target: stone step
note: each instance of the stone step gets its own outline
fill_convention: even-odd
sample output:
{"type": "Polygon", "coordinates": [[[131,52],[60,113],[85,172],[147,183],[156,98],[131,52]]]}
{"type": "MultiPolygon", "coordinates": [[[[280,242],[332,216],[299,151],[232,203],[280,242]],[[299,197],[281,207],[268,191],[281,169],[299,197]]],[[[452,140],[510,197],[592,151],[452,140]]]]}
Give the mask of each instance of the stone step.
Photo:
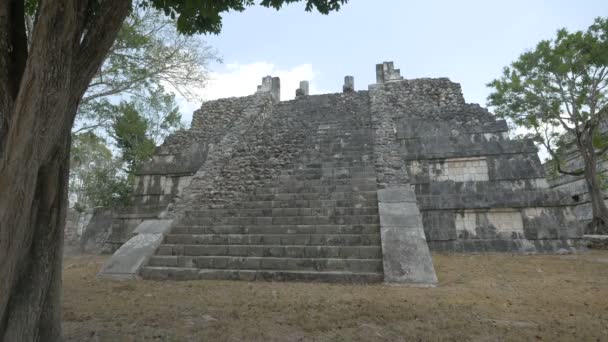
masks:
{"type": "Polygon", "coordinates": [[[328,225],[335,224],[339,225],[360,224],[375,224],[379,223],[378,213],[370,215],[332,216],[268,216],[246,217],[200,217],[186,216],[181,218],[179,222],[183,225],[201,225],[205,226],[218,225],[328,225]]]}
{"type": "Polygon", "coordinates": [[[353,146],[351,151],[334,145],[325,145],[316,143],[318,144],[309,147],[313,150],[304,156],[309,160],[320,160],[327,159],[332,161],[336,161],[336,159],[343,159],[343,161],[348,161],[348,159],[359,160],[365,160],[363,159],[371,160],[374,151],[364,146],[353,146]]]}
{"type": "Polygon", "coordinates": [[[275,182],[282,187],[295,187],[318,186],[360,185],[376,184],[376,176],[368,177],[363,177],[353,178],[347,174],[343,176],[328,176],[320,171],[315,173],[311,172],[305,175],[290,175],[280,176],[272,181],[275,182]]]}
{"type": "Polygon", "coordinates": [[[343,216],[378,215],[378,206],[374,207],[361,207],[357,208],[351,207],[326,207],[304,208],[275,208],[239,209],[217,209],[195,210],[189,210],[185,211],[185,217],[270,217],[293,216],[343,216]]]}
{"type": "Polygon", "coordinates": [[[379,233],[380,229],[378,224],[363,224],[359,225],[292,225],[244,226],[233,225],[195,226],[178,225],[173,227],[171,231],[172,234],[193,234],[197,235],[204,234],[375,234],[379,233]]]}
{"type": "Polygon", "coordinates": [[[347,146],[349,145],[349,143],[363,146],[367,146],[372,134],[366,132],[359,134],[349,131],[350,129],[346,128],[344,129],[348,131],[341,131],[340,129],[332,130],[328,130],[318,131],[316,136],[312,140],[316,142],[320,141],[325,142],[336,142],[339,144],[347,146]]]}
{"type": "Polygon", "coordinates": [[[331,246],[380,246],[380,233],[375,234],[169,234],[165,236],[164,244],[190,244],[213,245],[284,245],[331,246]]]}
{"type": "Polygon", "coordinates": [[[332,258],[310,258],[298,257],[294,258],[284,257],[244,257],[222,256],[160,256],[156,255],[149,258],[148,266],[157,267],[193,267],[203,269],[235,269],[258,270],[287,270],[310,271],[343,271],[360,272],[364,273],[369,272],[382,272],[383,268],[381,259],[354,259],[332,258]]]}
{"type": "Polygon", "coordinates": [[[360,173],[351,173],[348,171],[341,171],[333,169],[310,169],[306,170],[298,170],[290,171],[290,173],[283,173],[278,177],[275,180],[284,184],[304,182],[311,184],[318,182],[318,185],[327,184],[333,184],[338,185],[342,182],[376,182],[376,177],[372,172],[360,173]]]}
{"type": "Polygon", "coordinates": [[[281,208],[317,208],[321,207],[325,208],[330,207],[363,208],[364,207],[377,207],[377,198],[358,198],[360,199],[344,200],[300,200],[278,201],[244,201],[234,208],[251,209],[265,209],[272,208],[270,209],[281,208]]]}
{"type": "Polygon", "coordinates": [[[290,201],[305,200],[309,201],[322,200],[332,200],[339,201],[337,200],[376,199],[377,201],[377,192],[375,189],[372,191],[353,191],[343,192],[345,191],[337,192],[339,191],[324,193],[315,192],[299,193],[286,193],[264,194],[254,194],[248,197],[248,201],[290,201]]]}
{"type": "Polygon", "coordinates": [[[158,249],[155,255],[168,256],[223,256],[256,257],[323,258],[364,259],[378,259],[382,258],[382,251],[380,246],[311,246],[289,245],[274,246],[266,245],[195,245],[173,244],[163,244],[158,249]]]}
{"type": "Polygon", "coordinates": [[[361,161],[366,159],[370,162],[374,154],[373,150],[363,146],[359,147],[354,146],[352,151],[342,149],[338,149],[334,146],[330,145],[325,145],[321,143],[311,143],[306,154],[302,155],[301,161],[312,160],[316,163],[323,161],[335,163],[336,162],[352,162],[355,160],[361,161]],[[367,151],[354,151],[358,149],[364,149],[367,151]]]}
{"type": "Polygon", "coordinates": [[[320,122],[313,124],[319,125],[319,132],[327,132],[340,134],[348,136],[365,136],[370,137],[373,133],[373,129],[367,126],[361,127],[354,124],[348,121],[338,121],[332,124],[328,124],[320,122]]]}
{"type": "Polygon", "coordinates": [[[303,193],[323,193],[346,192],[377,191],[377,186],[374,181],[373,183],[355,184],[350,185],[308,186],[295,186],[291,187],[278,185],[278,186],[261,187],[256,189],[256,194],[280,194],[303,193]]]}
{"type": "Polygon", "coordinates": [[[377,207],[377,200],[361,198],[362,199],[350,200],[308,200],[266,201],[252,201],[248,200],[240,202],[234,202],[224,206],[194,206],[188,207],[192,210],[227,209],[270,209],[293,208],[310,208],[329,207],[352,208],[377,207]]]}
{"type": "Polygon", "coordinates": [[[284,184],[310,184],[321,185],[330,184],[340,185],[340,183],[351,184],[376,182],[376,176],[370,173],[359,173],[356,175],[352,174],[348,171],[342,171],[334,169],[310,169],[306,170],[293,170],[289,173],[284,173],[272,180],[284,184]]]}
{"type": "MultiPolygon", "coordinates": [[[[343,139],[353,139],[361,143],[362,143],[361,138],[369,138],[373,136],[374,131],[369,127],[356,127],[353,123],[349,122],[341,122],[327,128],[327,125],[316,131],[315,139],[330,139],[336,136],[343,139]]],[[[320,124],[319,128],[320,126],[324,124],[320,124]]]]}
{"type": "Polygon", "coordinates": [[[364,165],[368,166],[372,165],[373,153],[368,155],[348,156],[339,155],[323,156],[315,157],[313,162],[320,163],[338,163],[336,162],[349,163],[353,166],[358,165],[356,164],[367,163],[364,165]]]}
{"type": "Polygon", "coordinates": [[[327,271],[322,272],[312,271],[276,270],[272,271],[266,270],[238,270],[226,269],[222,270],[214,269],[183,268],[175,267],[151,267],[147,266],[142,268],[140,275],[146,279],[157,280],[237,280],[252,281],[256,280],[267,281],[291,281],[314,282],[343,283],[375,283],[382,282],[384,278],[383,273],[379,272],[362,273],[327,271]]]}
{"type": "Polygon", "coordinates": [[[333,148],[337,150],[341,150],[355,154],[353,153],[373,152],[373,146],[369,145],[369,141],[361,141],[367,138],[361,137],[338,135],[334,132],[334,136],[328,135],[318,136],[312,139],[308,143],[312,147],[314,146],[318,151],[320,146],[322,148],[324,147],[329,148],[333,148]]]}
{"type": "Polygon", "coordinates": [[[342,151],[346,153],[357,154],[359,155],[367,153],[373,153],[374,149],[372,145],[367,142],[357,141],[358,137],[322,137],[319,139],[314,139],[307,143],[311,147],[315,147],[315,150],[306,151],[311,154],[316,152],[323,151],[323,149],[334,149],[337,151],[342,151]]]}
{"type": "Polygon", "coordinates": [[[371,160],[366,163],[336,162],[335,161],[329,162],[318,162],[313,159],[308,158],[309,161],[298,164],[295,168],[282,171],[287,172],[296,170],[300,171],[322,169],[340,169],[346,171],[350,173],[355,173],[359,172],[364,173],[374,172],[375,164],[371,160]]]}
{"type": "Polygon", "coordinates": [[[350,180],[336,181],[325,182],[322,178],[315,180],[302,180],[286,182],[278,182],[258,187],[251,193],[256,194],[296,193],[321,193],[344,192],[375,191],[377,190],[376,182],[370,180],[354,182],[350,180]]]}

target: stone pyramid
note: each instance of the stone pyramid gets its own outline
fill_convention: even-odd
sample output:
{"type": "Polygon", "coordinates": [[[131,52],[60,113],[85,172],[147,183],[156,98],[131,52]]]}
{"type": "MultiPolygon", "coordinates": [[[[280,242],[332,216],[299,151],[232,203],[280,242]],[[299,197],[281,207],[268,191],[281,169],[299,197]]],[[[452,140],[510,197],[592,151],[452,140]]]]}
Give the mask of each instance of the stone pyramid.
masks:
{"type": "Polygon", "coordinates": [[[507,124],[476,104],[466,104],[459,85],[446,78],[405,80],[391,62],[376,65],[377,82],[364,91],[355,91],[353,76],[346,76],[342,94],[308,95],[308,82],[302,82],[294,100],[280,101],[280,79],[267,76],[254,95],[206,102],[194,115],[191,128],[169,137],[150,162],[140,170],[134,200],[140,208],[166,208],[160,216],[174,219],[171,227],[158,248],[139,271],[145,279],[254,279],[347,282],[387,282],[432,285],[437,282],[429,250],[445,252],[547,252],[576,248],[583,232],[572,209],[572,197],[548,188],[533,141],[509,139],[507,124]]]}

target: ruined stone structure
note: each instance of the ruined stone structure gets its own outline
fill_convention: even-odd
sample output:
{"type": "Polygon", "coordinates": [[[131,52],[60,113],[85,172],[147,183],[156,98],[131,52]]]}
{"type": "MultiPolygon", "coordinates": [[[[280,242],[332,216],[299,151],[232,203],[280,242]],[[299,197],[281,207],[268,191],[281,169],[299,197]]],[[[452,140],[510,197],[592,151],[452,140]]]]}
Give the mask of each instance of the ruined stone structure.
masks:
{"type": "Polygon", "coordinates": [[[113,210],[103,207],[89,208],[82,213],[72,208],[68,209],[64,234],[64,244],[67,250],[71,253],[102,254],[112,252],[106,249],[109,235],[114,219],[113,210]]]}
{"type": "Polygon", "coordinates": [[[465,102],[459,85],[446,78],[405,80],[391,62],[376,65],[377,83],[362,91],[355,91],[354,77],[346,76],[342,94],[309,95],[307,82],[302,82],[294,100],[279,101],[279,78],[266,77],[254,95],[206,102],[194,115],[191,128],[168,138],[151,161],[139,172],[136,193],[138,206],[158,209],[159,217],[173,219],[172,227],[157,250],[140,272],[143,277],[155,279],[251,279],[343,281],[369,282],[380,281],[433,285],[436,279],[429,251],[463,252],[548,252],[576,247],[582,232],[572,208],[574,202],[571,196],[549,189],[534,144],[530,141],[509,140],[506,124],[478,105],[465,102]]]}
{"type": "MultiPolygon", "coordinates": [[[[592,211],[589,193],[584,176],[574,176],[559,174],[552,170],[550,164],[544,164],[548,177],[548,181],[551,188],[561,190],[564,192],[569,193],[576,204],[574,211],[582,224],[586,224],[592,221],[592,211]]],[[[564,164],[564,169],[569,170],[578,170],[584,168],[584,163],[573,142],[565,150],[565,154],[561,157],[564,164]]],[[[608,160],[601,158],[597,161],[598,175],[603,179],[607,179],[608,175],[608,160]]],[[[608,122],[603,122],[599,129],[604,135],[608,134],[608,122]]],[[[604,197],[608,205],[608,191],[604,191],[604,197]]]]}

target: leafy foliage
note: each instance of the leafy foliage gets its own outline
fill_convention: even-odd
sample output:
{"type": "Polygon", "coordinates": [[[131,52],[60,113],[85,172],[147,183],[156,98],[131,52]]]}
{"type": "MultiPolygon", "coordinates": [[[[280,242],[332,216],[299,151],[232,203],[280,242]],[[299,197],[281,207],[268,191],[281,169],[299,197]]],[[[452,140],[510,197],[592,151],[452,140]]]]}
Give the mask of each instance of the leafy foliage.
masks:
{"type": "Polygon", "coordinates": [[[117,146],[121,150],[123,159],[127,165],[127,173],[133,174],[139,165],[153,154],[155,146],[154,141],[148,137],[147,133],[148,129],[148,121],[142,117],[138,110],[132,103],[122,102],[118,107],[121,114],[117,117],[113,125],[113,137],[116,141],[117,146]]]}
{"type": "MultiPolygon", "coordinates": [[[[152,7],[162,11],[168,16],[177,19],[177,27],[179,31],[185,34],[190,35],[197,33],[212,33],[217,34],[221,31],[222,25],[222,13],[233,11],[243,12],[247,7],[255,4],[254,0],[148,0],[139,1],[139,6],[146,8],[152,7]]],[[[323,14],[327,14],[332,11],[336,11],[340,9],[341,5],[345,4],[348,0],[306,0],[306,11],[311,11],[314,9],[323,14]]],[[[274,8],[278,10],[285,4],[300,2],[303,0],[261,0],[260,5],[265,7],[274,8]]]]}
{"type": "Polygon", "coordinates": [[[120,157],[114,157],[105,140],[91,131],[80,134],[74,135],[71,159],[70,192],[77,201],[78,206],[83,208],[95,206],[118,206],[128,204],[129,194],[134,178],[134,174],[141,163],[150,158],[156,145],[160,144],[165,137],[176,129],[182,128],[181,115],[175,103],[173,95],[160,88],[152,92],[150,99],[138,99],[128,102],[124,101],[117,105],[110,105],[112,121],[111,129],[112,137],[120,151],[120,157]]]}
{"type": "Polygon", "coordinates": [[[151,154],[155,145],[159,145],[167,135],[176,130],[184,127],[174,94],[166,90],[166,86],[188,98],[194,98],[193,90],[204,87],[208,77],[207,62],[218,59],[214,51],[198,38],[179,35],[175,28],[175,22],[154,10],[135,12],[126,20],[101,69],[91,82],[85,95],[80,104],[73,137],[73,148],[76,158],[85,157],[103,148],[109,153],[104,163],[95,162],[87,166],[73,162],[71,167],[70,194],[77,198],[80,206],[109,206],[125,204],[128,198],[128,191],[137,165],[151,154]],[[112,157],[110,147],[117,136],[122,140],[117,145],[124,155],[112,157]],[[132,128],[137,129],[133,134],[141,140],[136,140],[124,131],[132,128]],[[138,113],[135,119],[124,113],[130,109],[138,113]],[[115,127],[120,127],[121,132],[115,132],[115,127]],[[115,104],[121,98],[123,103],[115,104]]]}
{"type": "Polygon", "coordinates": [[[177,130],[185,128],[178,106],[176,104],[174,95],[166,92],[163,87],[157,87],[159,88],[150,90],[150,96],[143,99],[135,99],[130,103],[135,109],[145,120],[148,126],[146,134],[153,142],[155,146],[160,145],[168,135],[177,130]]]}
{"type": "Polygon", "coordinates": [[[509,67],[504,68],[502,77],[487,84],[495,90],[489,97],[489,105],[493,106],[497,115],[508,119],[530,131],[528,136],[546,147],[555,160],[560,172],[571,174],[582,174],[581,170],[570,171],[562,170],[558,150],[567,140],[591,141],[592,145],[603,153],[608,145],[607,137],[596,130],[607,114],[608,96],[608,19],[598,17],[586,32],[579,31],[571,33],[564,29],[558,30],[555,40],[544,40],[537,44],[536,48],[523,54],[509,67]],[[567,132],[567,137],[562,137],[563,132],[567,132]]]}
{"type": "Polygon", "coordinates": [[[112,206],[124,204],[128,201],[128,195],[130,187],[124,174],[117,173],[116,170],[120,168],[121,161],[113,158],[112,153],[107,147],[105,141],[93,133],[89,132],[74,137],[72,145],[70,172],[70,193],[74,196],[73,200],[77,201],[75,207],[83,209],[87,207],[104,206],[112,206]]]}
{"type": "MultiPolygon", "coordinates": [[[[221,29],[221,14],[231,11],[242,11],[255,4],[253,0],[232,0],[228,1],[210,0],[142,0],[134,2],[133,12],[124,23],[102,66],[91,82],[80,104],[73,136],[75,143],[81,135],[94,136],[100,139],[99,144],[110,138],[121,153],[121,158],[111,158],[112,167],[98,167],[99,163],[93,163],[87,170],[87,181],[99,189],[99,195],[81,191],[78,197],[90,205],[97,205],[123,203],[126,192],[123,188],[128,187],[138,166],[153,153],[155,145],[159,145],[171,132],[184,127],[174,96],[168,88],[190,99],[194,99],[196,90],[204,87],[208,78],[208,64],[212,61],[220,61],[216,52],[198,37],[191,36],[196,33],[218,33],[221,29]]],[[[348,0],[306,0],[306,11],[316,10],[324,14],[338,10],[348,0]]],[[[262,0],[260,6],[279,9],[286,4],[298,2],[302,0],[262,0]]],[[[34,14],[38,3],[36,0],[29,0],[28,13],[34,14]]],[[[86,144],[79,147],[93,149],[101,148],[95,144],[86,144]]],[[[71,180],[78,184],[83,178],[77,178],[71,180]]],[[[76,177],[78,170],[73,170],[72,177],[76,177]]]]}
{"type": "Polygon", "coordinates": [[[490,105],[494,107],[497,115],[529,130],[528,137],[545,147],[553,159],[548,164],[555,168],[556,173],[577,176],[584,175],[593,213],[593,219],[587,227],[587,233],[593,234],[608,233],[608,208],[605,203],[605,194],[601,191],[606,181],[598,174],[597,162],[608,149],[608,132],[600,130],[608,116],[608,18],[597,18],[586,31],[569,32],[565,29],[559,29],[555,39],[542,41],[534,49],[523,54],[509,67],[504,68],[502,77],[488,84],[495,89],[488,99],[490,105]],[[567,169],[569,165],[561,160],[565,151],[574,146],[582,160],[585,168],[567,169]]]}

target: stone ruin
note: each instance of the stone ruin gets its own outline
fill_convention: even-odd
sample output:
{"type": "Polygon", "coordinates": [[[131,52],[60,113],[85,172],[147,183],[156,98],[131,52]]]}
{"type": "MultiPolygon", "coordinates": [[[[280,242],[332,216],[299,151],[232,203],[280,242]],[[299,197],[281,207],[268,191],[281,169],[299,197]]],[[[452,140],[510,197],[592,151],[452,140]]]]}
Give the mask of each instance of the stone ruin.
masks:
{"type": "MultiPolygon", "coordinates": [[[[583,229],[573,210],[574,200],[570,195],[549,188],[533,141],[509,139],[507,124],[478,105],[465,103],[460,86],[446,78],[405,80],[390,61],[376,65],[377,81],[366,90],[355,91],[354,78],[346,75],[342,93],[310,95],[307,81],[301,83],[294,100],[280,101],[280,79],[267,76],[254,95],[205,102],[193,115],[191,128],[171,135],[137,174],[133,218],[140,213],[173,220],[151,250],[154,255],[140,259],[133,270],[148,279],[247,279],[410,283],[433,286],[437,281],[429,252],[550,252],[578,248],[583,229]]],[[[111,232],[117,241],[129,237],[133,230],[125,225],[125,229],[111,232]]]]}
{"type": "MultiPolygon", "coordinates": [[[[547,174],[548,181],[551,188],[558,189],[570,194],[576,204],[574,209],[577,217],[582,223],[586,224],[592,222],[592,212],[591,201],[586,182],[584,176],[574,176],[559,174],[555,171],[550,163],[543,165],[547,174]]],[[[580,154],[577,150],[572,137],[566,133],[567,140],[570,139],[561,155],[564,170],[578,170],[584,168],[584,162],[580,154]]],[[[608,175],[608,160],[600,157],[597,162],[597,170],[600,177],[605,179],[608,175]]],[[[603,121],[599,127],[599,132],[603,135],[608,135],[608,121],[603,121]]],[[[608,191],[604,188],[604,199],[607,204],[606,198],[608,198],[608,191]]]]}

